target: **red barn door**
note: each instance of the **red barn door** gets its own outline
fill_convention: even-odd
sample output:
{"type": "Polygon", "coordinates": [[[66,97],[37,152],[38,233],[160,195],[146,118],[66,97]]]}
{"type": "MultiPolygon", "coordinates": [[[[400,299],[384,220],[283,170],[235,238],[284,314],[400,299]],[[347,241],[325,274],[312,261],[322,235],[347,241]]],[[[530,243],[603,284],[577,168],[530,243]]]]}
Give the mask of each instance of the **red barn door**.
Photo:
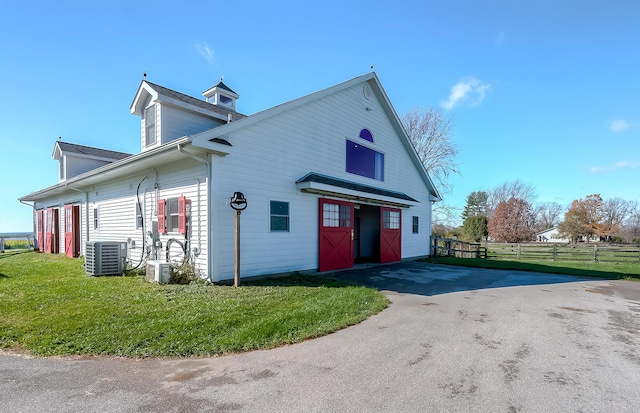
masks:
{"type": "Polygon", "coordinates": [[[70,205],[66,205],[64,209],[64,228],[65,250],[66,255],[71,258],[75,258],[79,256],[80,237],[79,218],[79,206],[70,205]]]}
{"type": "Polygon", "coordinates": [[[401,260],[401,209],[386,207],[381,207],[380,241],[380,263],[387,263],[401,260]]]}
{"type": "Polygon", "coordinates": [[[319,272],[349,268],[353,267],[354,259],[353,239],[354,219],[354,212],[353,203],[326,199],[320,198],[319,203],[319,272]]]}
{"type": "Polygon", "coordinates": [[[37,248],[39,252],[44,252],[45,248],[45,238],[44,215],[44,210],[37,210],[36,221],[36,228],[37,248]]]}

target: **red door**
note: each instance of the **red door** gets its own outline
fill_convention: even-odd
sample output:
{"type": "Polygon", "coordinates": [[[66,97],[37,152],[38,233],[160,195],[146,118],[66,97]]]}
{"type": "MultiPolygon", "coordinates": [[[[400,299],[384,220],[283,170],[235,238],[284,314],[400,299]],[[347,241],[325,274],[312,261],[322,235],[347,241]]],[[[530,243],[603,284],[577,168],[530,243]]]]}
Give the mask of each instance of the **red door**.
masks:
{"type": "Polygon", "coordinates": [[[349,268],[353,267],[354,260],[353,239],[354,212],[353,203],[349,202],[325,199],[321,198],[319,201],[319,262],[318,266],[320,272],[334,270],[349,268]]]}
{"type": "Polygon", "coordinates": [[[65,254],[71,258],[75,258],[79,256],[79,214],[79,206],[70,205],[66,205],[64,209],[64,224],[65,254]]]}
{"type": "Polygon", "coordinates": [[[386,207],[381,207],[380,244],[380,263],[387,263],[401,260],[401,209],[386,207]]]}
{"type": "Polygon", "coordinates": [[[45,249],[45,238],[44,215],[44,210],[37,210],[36,225],[37,249],[42,253],[45,249]]]}
{"type": "Polygon", "coordinates": [[[45,251],[48,253],[59,253],[59,218],[58,209],[54,208],[49,208],[46,210],[45,235],[45,251]]]}

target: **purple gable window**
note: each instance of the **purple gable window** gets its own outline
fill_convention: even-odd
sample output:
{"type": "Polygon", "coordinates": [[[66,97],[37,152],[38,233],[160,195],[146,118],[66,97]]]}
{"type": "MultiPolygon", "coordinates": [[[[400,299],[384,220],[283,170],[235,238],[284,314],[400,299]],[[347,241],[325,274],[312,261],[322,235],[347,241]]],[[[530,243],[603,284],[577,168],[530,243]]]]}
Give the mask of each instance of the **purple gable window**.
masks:
{"type": "Polygon", "coordinates": [[[360,138],[368,141],[373,143],[374,142],[372,134],[369,130],[365,128],[360,131],[360,138]]]}
{"type": "Polygon", "coordinates": [[[346,170],[347,172],[374,179],[382,181],[384,180],[384,154],[378,152],[349,140],[346,140],[346,170]]]}

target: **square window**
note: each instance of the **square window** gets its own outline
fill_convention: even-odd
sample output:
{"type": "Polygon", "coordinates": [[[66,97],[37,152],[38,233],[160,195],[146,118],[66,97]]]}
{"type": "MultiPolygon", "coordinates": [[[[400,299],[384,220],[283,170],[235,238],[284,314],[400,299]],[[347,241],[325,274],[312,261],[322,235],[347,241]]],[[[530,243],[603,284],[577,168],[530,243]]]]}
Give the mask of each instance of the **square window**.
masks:
{"type": "Polygon", "coordinates": [[[381,153],[357,143],[347,140],[346,143],[346,170],[347,172],[382,181],[384,180],[384,154],[381,153]]]}
{"type": "Polygon", "coordinates": [[[418,216],[414,216],[413,215],[412,220],[413,233],[419,233],[419,218],[418,216]]]}
{"type": "Polygon", "coordinates": [[[383,213],[383,225],[385,229],[400,229],[400,212],[396,211],[384,210],[383,213]]]}
{"type": "Polygon", "coordinates": [[[275,201],[270,201],[270,232],[289,232],[290,228],[290,223],[289,202],[275,201]]]}

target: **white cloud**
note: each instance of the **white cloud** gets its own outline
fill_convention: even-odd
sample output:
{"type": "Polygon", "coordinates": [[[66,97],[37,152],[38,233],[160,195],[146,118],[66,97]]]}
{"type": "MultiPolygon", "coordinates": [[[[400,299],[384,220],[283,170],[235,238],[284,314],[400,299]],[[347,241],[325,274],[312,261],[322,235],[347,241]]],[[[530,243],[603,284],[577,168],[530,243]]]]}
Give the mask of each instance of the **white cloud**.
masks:
{"type": "Polygon", "coordinates": [[[619,161],[611,165],[603,167],[598,166],[592,167],[588,170],[592,173],[597,173],[612,172],[621,169],[635,169],[640,168],[640,162],[635,162],[623,160],[624,161],[619,161]]]}
{"type": "Polygon", "coordinates": [[[214,53],[207,43],[196,42],[195,47],[197,52],[209,62],[209,64],[213,64],[214,62],[214,53]]]}
{"type": "Polygon", "coordinates": [[[628,122],[624,120],[613,120],[610,125],[610,129],[614,132],[618,133],[623,131],[629,128],[629,126],[630,126],[628,122]]]}
{"type": "Polygon", "coordinates": [[[491,85],[487,83],[484,83],[474,77],[468,77],[461,80],[452,87],[450,94],[447,100],[440,103],[442,107],[448,110],[453,109],[455,106],[464,102],[468,102],[474,106],[479,105],[483,100],[488,90],[490,89],[491,85]]]}

